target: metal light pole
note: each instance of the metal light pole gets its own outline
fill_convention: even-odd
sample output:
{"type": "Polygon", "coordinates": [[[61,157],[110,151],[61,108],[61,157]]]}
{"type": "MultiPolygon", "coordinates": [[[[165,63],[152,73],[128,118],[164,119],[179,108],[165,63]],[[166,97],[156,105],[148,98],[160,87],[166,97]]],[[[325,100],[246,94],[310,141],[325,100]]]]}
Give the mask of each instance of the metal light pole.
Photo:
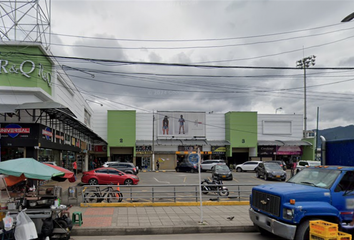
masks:
{"type": "Polygon", "coordinates": [[[275,111],[275,113],[276,115],[278,110],[282,110],[282,107],[277,108],[275,111]]]}
{"type": "Polygon", "coordinates": [[[308,68],[312,65],[313,67],[315,64],[315,60],[316,56],[312,55],[312,56],[307,57],[297,61],[296,63],[296,67],[304,69],[304,130],[303,135],[304,139],[306,137],[307,125],[307,111],[306,92],[306,68],[308,68]]]}
{"type": "Polygon", "coordinates": [[[351,21],[354,17],[354,12],[350,14],[344,18],[341,22],[347,22],[351,21]]]}

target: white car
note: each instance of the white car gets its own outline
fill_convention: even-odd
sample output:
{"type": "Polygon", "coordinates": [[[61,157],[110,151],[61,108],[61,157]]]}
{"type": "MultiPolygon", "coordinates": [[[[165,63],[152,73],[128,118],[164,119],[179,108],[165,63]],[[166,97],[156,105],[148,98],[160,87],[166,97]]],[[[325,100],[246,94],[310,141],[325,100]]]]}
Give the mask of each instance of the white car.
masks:
{"type": "Polygon", "coordinates": [[[245,162],[241,164],[236,165],[235,169],[237,172],[250,171],[255,171],[256,167],[257,169],[258,164],[262,162],[263,161],[248,161],[246,162],[245,162]]]}
{"type": "Polygon", "coordinates": [[[211,171],[213,166],[215,166],[217,164],[226,164],[224,160],[218,160],[214,159],[216,160],[206,160],[201,163],[201,170],[204,171],[211,171]]]}
{"type": "Polygon", "coordinates": [[[317,166],[321,165],[321,162],[320,161],[308,160],[300,160],[297,164],[296,169],[296,173],[297,173],[306,167],[313,166],[317,166]]]}

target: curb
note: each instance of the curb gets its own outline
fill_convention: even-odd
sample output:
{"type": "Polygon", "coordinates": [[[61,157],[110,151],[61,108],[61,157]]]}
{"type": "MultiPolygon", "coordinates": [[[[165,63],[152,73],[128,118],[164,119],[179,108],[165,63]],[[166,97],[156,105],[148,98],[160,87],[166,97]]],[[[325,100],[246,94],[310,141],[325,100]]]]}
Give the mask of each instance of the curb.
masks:
{"type": "MultiPolygon", "coordinates": [[[[164,207],[185,206],[200,206],[200,202],[162,202],[154,203],[150,202],[142,203],[136,203],[132,202],[134,203],[80,203],[80,207],[133,207],[164,207]]],[[[201,203],[204,206],[212,206],[225,205],[223,206],[230,205],[249,205],[249,201],[221,201],[217,202],[211,201],[205,201],[201,203]]]]}
{"type": "Polygon", "coordinates": [[[206,225],[194,226],[185,226],[147,227],[130,227],[118,228],[114,227],[110,228],[73,228],[71,232],[71,236],[105,236],[128,235],[140,235],[172,234],[178,234],[201,233],[222,233],[245,232],[255,232],[258,230],[253,226],[212,226],[205,224],[206,225]]]}

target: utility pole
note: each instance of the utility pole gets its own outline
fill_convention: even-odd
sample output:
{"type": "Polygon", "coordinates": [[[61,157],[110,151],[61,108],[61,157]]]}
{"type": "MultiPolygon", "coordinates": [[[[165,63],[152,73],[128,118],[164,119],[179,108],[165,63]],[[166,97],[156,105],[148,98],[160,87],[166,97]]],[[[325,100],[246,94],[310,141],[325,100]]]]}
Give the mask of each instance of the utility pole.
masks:
{"type": "Polygon", "coordinates": [[[307,108],[306,83],[306,68],[308,68],[312,65],[313,67],[315,64],[315,62],[316,56],[312,55],[312,56],[307,57],[297,61],[296,63],[296,67],[299,68],[303,68],[304,70],[304,127],[303,138],[306,138],[307,124],[307,108]]]}

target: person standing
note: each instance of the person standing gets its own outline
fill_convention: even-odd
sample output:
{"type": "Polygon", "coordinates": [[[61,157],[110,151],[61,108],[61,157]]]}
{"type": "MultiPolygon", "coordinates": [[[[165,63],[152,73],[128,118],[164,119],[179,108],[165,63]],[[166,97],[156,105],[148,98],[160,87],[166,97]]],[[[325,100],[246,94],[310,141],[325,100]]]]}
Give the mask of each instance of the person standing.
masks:
{"type": "Polygon", "coordinates": [[[75,160],[72,165],[73,165],[73,168],[75,176],[77,175],[77,164],[76,160],[75,160]]]}
{"type": "Polygon", "coordinates": [[[165,116],[162,122],[162,127],[163,135],[165,135],[165,132],[167,136],[169,132],[169,123],[168,116],[165,116]]]}
{"type": "Polygon", "coordinates": [[[181,128],[183,130],[183,134],[185,134],[184,124],[185,122],[185,118],[184,120],[183,115],[180,115],[180,119],[178,120],[179,124],[179,134],[181,134],[181,128]]]}
{"type": "Polygon", "coordinates": [[[159,162],[157,159],[156,164],[157,171],[159,171],[159,165],[160,167],[159,162]]]}

